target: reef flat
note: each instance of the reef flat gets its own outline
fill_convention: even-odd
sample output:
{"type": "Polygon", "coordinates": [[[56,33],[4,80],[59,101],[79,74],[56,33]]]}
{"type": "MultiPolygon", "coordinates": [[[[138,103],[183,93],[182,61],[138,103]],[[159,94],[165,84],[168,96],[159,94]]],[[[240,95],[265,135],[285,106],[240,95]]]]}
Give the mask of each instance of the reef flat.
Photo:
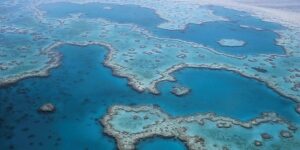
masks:
{"type": "MultiPolygon", "coordinates": [[[[260,80],[278,92],[299,102],[300,98],[299,89],[300,80],[299,78],[300,70],[297,68],[299,63],[299,29],[295,27],[289,27],[276,31],[280,36],[276,43],[286,50],[286,55],[251,55],[242,57],[225,54],[199,44],[180,40],[164,38],[159,38],[140,27],[130,24],[120,24],[101,19],[92,19],[82,18],[80,14],[74,14],[69,17],[63,18],[55,18],[47,17],[47,13],[37,9],[40,4],[49,2],[41,1],[33,3],[26,7],[21,7],[17,14],[4,14],[1,28],[2,36],[8,36],[8,26],[13,25],[18,29],[27,30],[31,29],[29,24],[18,24],[18,20],[12,21],[13,16],[21,15],[31,19],[36,27],[34,32],[40,33],[50,33],[48,34],[42,34],[45,38],[38,38],[39,42],[45,39],[48,44],[37,44],[38,42],[27,41],[33,46],[38,46],[34,52],[27,53],[25,57],[35,56],[35,59],[43,60],[45,62],[39,62],[34,66],[26,67],[20,63],[18,71],[13,73],[13,64],[8,62],[13,62],[20,59],[17,57],[10,58],[7,62],[6,59],[1,59],[1,65],[4,71],[1,71],[1,85],[24,78],[36,75],[37,76],[45,72],[53,66],[57,66],[57,61],[49,61],[60,59],[55,55],[47,55],[45,60],[37,54],[42,48],[47,49],[48,45],[57,45],[57,43],[74,43],[80,45],[99,43],[110,46],[111,50],[105,64],[113,69],[115,74],[129,79],[129,84],[139,91],[149,91],[156,94],[160,92],[156,88],[157,83],[166,80],[171,81],[176,80],[169,74],[179,69],[186,67],[197,67],[217,69],[223,69],[238,72],[244,76],[260,80]],[[265,69],[267,72],[259,72],[253,67],[265,69]]],[[[184,7],[186,9],[192,7],[185,2],[178,2],[180,7],[184,7]]],[[[154,1],[149,2],[143,2],[143,7],[154,6],[154,1]]],[[[13,51],[2,51],[2,57],[6,57],[13,51]]],[[[126,1],[131,4],[142,5],[140,1],[126,1]]],[[[2,43],[0,47],[4,48],[8,46],[6,43],[2,43]]],[[[172,22],[180,21],[179,17],[172,17],[177,21],[169,21],[172,22]]],[[[193,23],[192,19],[187,19],[189,22],[179,24],[193,23]]],[[[111,3],[123,3],[119,1],[111,1],[111,3]]],[[[158,1],[162,3],[169,3],[166,1],[158,1]]],[[[15,34],[18,30],[11,31],[15,34]]],[[[51,49],[50,53],[55,53],[51,49]]],[[[159,8],[152,9],[161,10],[159,8]]]]}
{"type": "Polygon", "coordinates": [[[21,79],[36,76],[47,76],[49,70],[58,66],[60,58],[60,54],[52,50],[59,44],[52,44],[47,39],[43,39],[42,35],[38,33],[33,32],[29,30],[18,28],[11,28],[6,26],[1,28],[0,36],[5,37],[0,43],[1,48],[0,49],[0,86],[10,84],[15,82],[21,79]]]}
{"type": "MultiPolygon", "coordinates": [[[[75,59],[68,59],[68,65],[62,70],[49,80],[42,82],[52,86],[41,88],[40,81],[33,80],[25,89],[21,84],[16,88],[1,90],[1,102],[8,106],[4,109],[11,113],[15,107],[11,106],[14,100],[19,100],[27,107],[26,103],[33,101],[36,107],[31,116],[35,116],[36,110],[41,105],[37,105],[36,101],[50,100],[55,99],[55,112],[50,114],[62,118],[58,129],[72,129],[65,124],[65,120],[82,125],[77,126],[81,131],[84,126],[80,119],[91,119],[95,122],[95,116],[89,113],[90,107],[83,106],[91,101],[86,95],[91,96],[94,101],[93,110],[101,110],[98,116],[104,115],[106,107],[111,107],[108,113],[101,121],[104,127],[105,132],[116,139],[120,149],[135,149],[137,143],[142,139],[158,136],[180,139],[190,149],[280,149],[292,149],[296,147],[300,147],[299,140],[300,135],[295,126],[299,126],[298,115],[300,111],[300,30],[299,15],[258,7],[236,2],[216,0],[187,1],[157,0],[57,0],[41,1],[20,0],[12,1],[4,0],[0,5],[0,84],[1,88],[25,78],[48,76],[53,68],[63,66],[62,62],[64,57],[73,57],[72,52],[62,54],[58,49],[64,45],[76,45],[82,47],[93,45],[100,45],[106,53],[103,64],[112,71],[114,75],[126,78],[128,84],[140,93],[135,93],[129,90],[120,90],[125,84],[119,83],[117,87],[101,88],[102,80],[98,79],[104,74],[99,70],[92,72],[96,67],[90,64],[85,65],[81,64],[75,75],[70,69],[78,67],[70,64],[79,62],[83,63],[87,62],[88,54],[82,53],[76,55],[75,59]],[[203,99],[211,102],[199,102],[203,95],[195,95],[195,86],[169,88],[167,94],[171,92],[181,97],[167,95],[158,85],[163,81],[173,81],[177,86],[179,81],[174,74],[184,68],[203,68],[213,70],[223,70],[237,73],[244,77],[257,80],[266,85],[273,90],[257,93],[263,93],[262,95],[245,98],[239,95],[229,95],[238,99],[228,102],[222,102],[230,106],[212,106],[213,102],[220,104],[222,99],[218,101],[210,97],[203,99]],[[227,29],[230,34],[220,34],[221,37],[211,39],[214,44],[218,45],[218,40],[227,39],[221,43],[229,48],[248,46],[254,34],[260,33],[269,38],[269,42],[256,43],[265,46],[269,53],[260,53],[241,55],[227,53],[200,41],[196,42],[170,36],[162,36],[156,32],[194,32],[192,26],[202,27],[206,25],[223,25],[216,22],[227,23],[236,27],[227,29]],[[104,16],[88,16],[88,12],[74,11],[65,11],[51,10],[58,15],[51,15],[51,11],[42,8],[53,4],[75,7],[75,10],[82,5],[86,9],[97,12],[98,7],[87,7],[99,4],[105,4],[102,9],[109,14],[115,9],[116,5],[126,10],[128,6],[155,12],[161,22],[151,29],[145,24],[134,22],[130,19],[118,21],[104,16]],[[74,110],[85,109],[70,120],[62,112],[66,100],[74,101],[75,105],[68,105],[68,113],[73,114],[74,110]],[[125,106],[113,106],[119,103],[129,105],[160,104],[162,108],[150,106],[131,107],[125,106]],[[247,119],[262,112],[272,110],[276,113],[265,113],[249,121],[234,120],[238,118],[247,119]],[[243,29],[243,35],[246,39],[235,37],[234,30],[243,29]],[[252,102],[256,104],[249,104],[252,108],[246,109],[233,107],[252,102]],[[285,50],[282,54],[272,53],[273,49],[285,50]],[[218,112],[218,116],[212,113],[204,114],[193,114],[199,112],[218,112]],[[234,16],[221,15],[223,14],[240,12],[234,16]],[[164,95],[168,99],[162,102],[152,101],[158,99],[163,101],[164,95]],[[248,20],[244,19],[246,15],[255,17],[248,20]],[[296,103],[285,102],[284,99],[296,101],[296,103]],[[242,110],[243,114],[237,115],[236,110],[242,110]],[[174,117],[172,113],[186,116],[174,117]],[[42,93],[51,87],[50,93],[42,93]],[[218,11],[215,6],[225,9],[218,11]],[[295,16],[293,20],[285,16],[295,16]],[[97,98],[103,95],[99,103],[97,98]],[[188,101],[179,102],[181,98],[188,101]],[[238,39],[242,41],[229,40],[228,39],[238,39]],[[231,106],[235,102],[240,104],[231,106]],[[86,77],[88,82],[81,78],[86,77]],[[196,106],[203,103],[205,106],[196,106]],[[164,114],[163,110],[170,112],[164,114]],[[71,76],[71,80],[65,80],[71,76]]],[[[110,78],[111,72],[107,71],[105,84],[117,83],[110,78]]],[[[101,136],[95,136],[99,126],[93,126],[94,130],[89,130],[94,137],[92,141],[101,136]]],[[[15,126],[19,129],[19,119],[24,116],[13,114],[17,120],[15,126]]],[[[13,132],[5,133],[5,138],[11,140],[13,132]]],[[[93,59],[92,64],[102,63],[102,59],[93,59]]],[[[18,105],[19,110],[25,112],[24,119],[28,115],[25,109],[18,105]]],[[[83,136],[78,134],[72,141],[77,141],[83,136]]],[[[13,125],[8,125],[9,131],[15,131],[13,125]]],[[[27,122],[38,122],[37,117],[27,122]]],[[[199,79],[184,76],[193,81],[199,79]]],[[[63,134],[68,138],[73,130],[69,133],[63,134]]],[[[188,36],[210,36],[204,34],[188,36]]],[[[0,123],[4,122],[2,118],[6,117],[0,116],[0,123]]],[[[77,49],[71,46],[68,50],[77,49]]],[[[95,52],[89,54],[96,55],[100,54],[95,52]]],[[[228,87],[233,86],[228,84],[222,84],[228,87]]],[[[35,136],[23,134],[31,138],[35,136]]],[[[91,124],[90,120],[83,123],[91,124]]]]}
{"type": "Polygon", "coordinates": [[[227,117],[217,116],[212,113],[183,117],[172,117],[160,110],[160,108],[153,106],[139,106],[133,107],[116,105],[110,108],[107,115],[100,121],[104,127],[104,132],[116,139],[119,150],[128,150],[135,149],[135,145],[141,140],[146,138],[150,138],[158,136],[172,138],[176,138],[183,142],[190,150],[211,149],[255,149],[259,147],[259,149],[277,149],[275,148],[291,149],[296,146],[300,146],[299,138],[299,132],[295,130],[294,126],[278,116],[274,113],[265,113],[258,117],[246,122],[241,122],[227,117]]]}
{"type": "MultiPolygon", "coordinates": [[[[131,106],[142,105],[157,105],[165,112],[171,116],[190,116],[199,113],[213,112],[220,116],[224,116],[244,121],[248,121],[258,116],[264,112],[275,112],[280,116],[293,123],[299,121],[298,115],[295,111],[295,104],[287,98],[281,96],[274,92],[263,84],[252,79],[245,78],[233,72],[229,72],[224,70],[218,70],[187,68],[176,72],[172,74],[178,80],[175,82],[163,82],[158,85],[158,89],[161,91],[161,95],[153,95],[147,92],[139,93],[127,85],[127,80],[112,75],[112,70],[102,65],[109,50],[102,46],[95,45],[83,46],[78,46],[72,45],[65,45],[55,48],[63,56],[59,67],[52,70],[50,75],[44,78],[30,78],[21,81],[11,86],[0,88],[0,120],[1,124],[0,129],[0,143],[1,141],[0,149],[8,149],[12,146],[16,149],[101,149],[107,150],[116,149],[116,145],[113,138],[101,133],[103,132],[103,127],[98,124],[98,119],[103,117],[106,113],[108,108],[114,105],[119,104],[131,106]],[[171,93],[172,87],[179,84],[193,90],[185,96],[178,97],[171,93]],[[39,113],[37,109],[50,102],[56,107],[54,113],[39,113]]],[[[141,142],[150,144],[151,149],[153,145],[148,140],[141,142]]],[[[150,140],[156,143],[161,140],[155,138],[150,140]]],[[[144,149],[144,143],[136,147],[144,149]]],[[[162,141],[175,141],[171,138],[162,141]]],[[[162,145],[165,149],[169,145],[162,145]]],[[[184,144],[176,142],[184,147],[184,144]]],[[[296,123],[296,127],[300,126],[296,123]]]]}

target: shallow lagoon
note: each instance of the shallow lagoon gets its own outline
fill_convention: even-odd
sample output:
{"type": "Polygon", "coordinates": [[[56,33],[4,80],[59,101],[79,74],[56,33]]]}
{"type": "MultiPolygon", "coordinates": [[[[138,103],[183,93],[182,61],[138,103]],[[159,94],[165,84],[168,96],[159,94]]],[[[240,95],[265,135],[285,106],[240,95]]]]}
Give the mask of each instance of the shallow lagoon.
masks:
{"type": "Polygon", "coordinates": [[[164,82],[159,84],[159,88],[162,92],[161,95],[154,95],[147,93],[138,93],[127,85],[127,79],[112,76],[112,70],[101,65],[107,52],[105,48],[97,46],[80,47],[76,46],[66,45],[58,48],[63,55],[62,65],[58,68],[51,71],[51,76],[44,78],[34,78],[23,80],[9,87],[0,89],[1,109],[1,135],[0,142],[6,144],[1,144],[0,149],[7,149],[8,145],[13,145],[17,149],[37,149],[41,148],[48,149],[114,149],[115,145],[113,139],[103,134],[101,125],[98,123],[98,119],[105,115],[108,108],[113,105],[118,104],[134,105],[153,104],[159,105],[162,109],[173,116],[188,115],[194,114],[200,112],[214,112],[220,115],[232,117],[236,119],[247,120],[257,116],[262,112],[270,111],[274,111],[287,118],[293,121],[298,120],[299,117],[294,110],[294,106],[293,102],[279,95],[261,83],[251,79],[245,78],[235,73],[225,71],[192,69],[186,69],[179,71],[174,74],[178,80],[179,84],[189,87],[193,90],[189,95],[182,97],[177,97],[170,93],[171,87],[177,83],[164,82]],[[56,105],[57,111],[53,114],[46,115],[37,113],[37,108],[45,102],[51,102],[56,105]]]}
{"type": "Polygon", "coordinates": [[[225,53],[237,55],[258,54],[284,54],[284,49],[275,43],[275,39],[279,37],[273,30],[282,29],[280,25],[274,23],[262,21],[245,13],[220,7],[213,6],[209,6],[215,13],[217,15],[223,16],[229,19],[230,21],[207,22],[200,25],[192,24],[188,25],[185,30],[168,30],[157,28],[157,26],[165,21],[158,16],[153,10],[133,5],[123,5],[109,4],[95,3],[79,4],[62,2],[60,3],[54,3],[40,6],[40,9],[46,12],[46,16],[50,17],[61,18],[67,17],[71,14],[75,14],[82,13],[84,18],[103,18],[120,23],[130,23],[138,25],[147,30],[160,37],[173,38],[199,43],[225,53]],[[218,41],[224,38],[242,40],[248,43],[244,46],[240,47],[224,47],[218,44],[218,41]],[[240,26],[248,26],[248,28],[242,27],[240,26]],[[263,30],[257,30],[258,28],[263,30]]]}

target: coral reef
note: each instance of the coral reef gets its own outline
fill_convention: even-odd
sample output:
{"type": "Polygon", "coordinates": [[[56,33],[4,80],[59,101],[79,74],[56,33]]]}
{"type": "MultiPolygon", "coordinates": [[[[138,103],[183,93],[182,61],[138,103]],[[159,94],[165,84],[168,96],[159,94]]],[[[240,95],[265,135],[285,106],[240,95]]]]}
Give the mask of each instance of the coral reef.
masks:
{"type": "MultiPolygon", "coordinates": [[[[114,74],[120,76],[128,78],[130,85],[139,91],[149,91],[156,94],[159,92],[155,86],[160,82],[165,80],[172,81],[176,80],[171,75],[172,72],[185,67],[192,67],[216,69],[223,69],[236,72],[246,77],[252,78],[261,81],[279,93],[298,102],[300,101],[300,77],[299,79],[300,70],[298,69],[300,52],[299,47],[299,28],[290,26],[274,32],[278,33],[280,37],[276,42],[285,49],[286,55],[251,55],[242,57],[225,54],[199,44],[174,39],[162,38],[157,37],[140,27],[130,24],[120,24],[97,18],[92,19],[82,18],[80,14],[74,14],[64,18],[52,18],[47,16],[47,12],[40,11],[38,6],[42,4],[56,1],[37,1],[26,4],[30,6],[21,7],[19,12],[3,14],[2,20],[3,24],[0,29],[2,35],[8,39],[11,35],[13,40],[19,39],[24,42],[13,41],[14,45],[5,42],[0,44],[2,49],[0,55],[0,64],[1,68],[0,77],[0,85],[5,85],[27,77],[47,75],[49,69],[58,66],[59,62],[59,54],[53,50],[59,44],[73,43],[79,45],[99,43],[108,47],[110,51],[105,62],[106,65],[114,70],[114,74]],[[14,17],[22,14],[30,22],[26,24],[19,24],[20,18],[14,17]],[[13,55],[17,51],[27,51],[17,56],[13,55]],[[28,43],[27,49],[23,43],[28,43]]],[[[157,5],[155,1],[133,1],[98,1],[100,2],[120,4],[133,4],[153,9],[163,18],[169,18],[171,24],[175,23],[181,28],[189,23],[198,23],[209,21],[216,21],[221,19],[205,20],[199,18],[200,22],[195,22],[195,16],[185,16],[197,14],[195,13],[186,13],[183,15],[178,15],[185,18],[170,16],[175,8],[163,9],[159,6],[166,6],[170,1],[158,1],[163,5],[157,5]],[[164,17],[160,11],[167,15],[164,17]]],[[[182,11],[191,9],[193,10],[201,6],[201,9],[210,9],[203,6],[207,3],[190,5],[193,2],[176,2],[182,11]]],[[[174,28],[169,23],[168,28],[174,28]]],[[[78,1],[78,3],[88,3],[86,2],[78,1]]],[[[277,21],[274,17],[272,21],[277,21]]]]}
{"type": "Polygon", "coordinates": [[[107,115],[102,119],[100,121],[104,127],[104,132],[116,139],[119,150],[127,150],[134,149],[136,144],[142,139],[159,136],[179,139],[185,143],[189,149],[193,150],[206,149],[220,149],[224,148],[235,149],[254,149],[254,147],[259,146],[263,149],[272,149],[279,146],[282,148],[287,149],[292,148],[289,146],[295,146],[300,145],[299,139],[293,137],[294,134],[300,134],[289,129],[292,125],[281,118],[274,113],[265,113],[258,117],[246,122],[242,122],[230,118],[218,116],[212,113],[193,115],[195,116],[179,117],[175,118],[168,115],[155,106],[140,106],[136,107],[122,106],[117,105],[110,108],[107,115]],[[269,131],[271,133],[260,133],[269,128],[274,129],[269,131]],[[292,139],[288,141],[280,139],[280,137],[292,139]],[[268,142],[263,140],[268,138],[268,142]],[[263,139],[259,137],[263,135],[263,139]],[[248,139],[254,139],[252,141],[248,139]]]}
{"type": "Polygon", "coordinates": [[[50,113],[55,111],[55,106],[51,103],[46,103],[42,105],[38,110],[39,112],[46,113],[50,113]]]}
{"type": "Polygon", "coordinates": [[[177,85],[175,86],[174,86],[171,92],[175,95],[178,96],[183,96],[189,93],[190,91],[190,89],[189,88],[178,85],[177,85]]]}

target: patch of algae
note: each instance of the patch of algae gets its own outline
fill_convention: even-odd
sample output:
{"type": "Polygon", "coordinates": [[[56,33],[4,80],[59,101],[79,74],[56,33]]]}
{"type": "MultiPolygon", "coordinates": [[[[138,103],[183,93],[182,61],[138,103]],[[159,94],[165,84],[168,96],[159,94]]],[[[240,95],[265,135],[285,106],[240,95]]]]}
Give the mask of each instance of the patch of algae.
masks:
{"type": "Polygon", "coordinates": [[[107,115],[102,119],[100,121],[104,127],[104,132],[115,138],[120,150],[130,150],[135,148],[135,146],[140,140],[157,136],[180,139],[190,150],[213,149],[274,149],[278,148],[283,149],[292,149],[300,146],[299,133],[293,129],[293,125],[290,124],[283,119],[279,117],[274,113],[265,113],[258,117],[246,122],[242,122],[230,118],[218,116],[212,113],[204,114],[200,114],[192,116],[174,118],[165,113],[157,107],[153,106],[140,106],[136,107],[120,106],[112,106],[109,110],[107,115]],[[281,132],[290,133],[293,137],[282,137],[281,132]],[[270,136],[270,138],[263,138],[266,134],[270,136]]]}

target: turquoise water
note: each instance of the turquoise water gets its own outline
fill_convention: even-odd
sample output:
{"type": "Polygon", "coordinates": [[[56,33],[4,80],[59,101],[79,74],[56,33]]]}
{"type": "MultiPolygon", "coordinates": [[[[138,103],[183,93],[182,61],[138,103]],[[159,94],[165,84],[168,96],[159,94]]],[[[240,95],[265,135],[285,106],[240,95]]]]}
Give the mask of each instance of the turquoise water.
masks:
{"type": "MultiPolygon", "coordinates": [[[[216,114],[226,116],[245,121],[258,116],[263,112],[275,112],[293,122],[299,122],[299,115],[294,111],[295,105],[290,99],[281,96],[262,83],[255,80],[243,77],[236,73],[220,70],[197,69],[189,68],[178,71],[173,74],[176,78],[177,82],[163,82],[158,85],[161,95],[154,95],[147,93],[139,93],[127,85],[127,79],[113,76],[111,69],[103,66],[103,61],[107,52],[106,48],[93,45],[85,47],[81,47],[69,45],[64,45],[58,49],[63,54],[62,65],[58,68],[51,70],[50,76],[41,78],[29,78],[7,87],[0,88],[0,149],[47,149],[51,150],[56,149],[116,149],[115,140],[103,133],[103,128],[97,121],[106,114],[109,107],[117,104],[134,105],[154,104],[159,106],[166,112],[173,116],[184,116],[199,113],[215,112],[216,114]],[[192,89],[191,93],[183,97],[177,97],[170,93],[172,86],[178,83],[192,89]],[[45,102],[52,102],[58,110],[52,114],[40,114],[36,110],[45,102]]],[[[157,16],[153,10],[131,5],[119,5],[92,3],[82,5],[67,3],[56,3],[40,7],[47,12],[49,17],[65,17],[72,13],[84,13],[85,18],[102,18],[121,23],[134,23],[161,37],[175,38],[200,43],[226,53],[241,55],[248,54],[274,53],[279,54],[284,53],[283,49],[276,45],[274,40],[279,36],[273,30],[283,28],[277,24],[262,21],[245,13],[214,6],[209,6],[217,14],[229,18],[229,22],[222,21],[206,23],[199,25],[191,24],[184,30],[171,31],[157,28],[159,24],[165,21],[157,16]],[[248,42],[245,46],[233,48],[220,46],[217,41],[223,38],[234,38],[248,42]],[[264,29],[260,31],[251,28],[241,28],[240,24],[264,29]],[[103,9],[110,6],[111,10],[103,9]]],[[[173,139],[154,138],[142,141],[137,145],[137,149],[168,149],[181,150],[186,149],[183,143],[173,139]]]]}
{"type": "Polygon", "coordinates": [[[185,30],[175,30],[173,31],[157,28],[158,24],[165,22],[165,20],[161,19],[153,10],[133,5],[118,5],[112,4],[90,3],[85,4],[63,3],[54,3],[40,6],[40,9],[47,12],[47,16],[51,17],[62,18],[74,13],[83,13],[83,17],[88,18],[103,18],[120,23],[132,23],[142,27],[161,37],[174,38],[199,43],[217,50],[221,52],[238,55],[255,54],[283,54],[284,52],[283,48],[275,44],[275,39],[279,37],[273,30],[282,29],[280,25],[274,23],[262,21],[259,19],[242,12],[214,6],[209,7],[218,15],[228,18],[231,21],[226,21],[210,22],[199,25],[193,24],[189,24],[185,30]],[[241,47],[223,47],[216,42],[223,38],[227,39],[232,38],[245,41],[247,44],[241,47]],[[243,28],[239,25],[246,25],[257,28],[260,28],[264,30],[256,30],[252,28],[243,28]],[[105,9],[105,7],[110,7],[110,10],[105,9]]]}
{"type": "Polygon", "coordinates": [[[158,105],[165,111],[173,116],[188,115],[194,114],[200,112],[214,112],[218,114],[243,120],[247,120],[258,116],[261,112],[274,111],[294,122],[300,117],[294,111],[294,104],[289,99],[282,97],[265,86],[264,84],[251,79],[245,78],[235,73],[225,71],[192,69],[185,69],[174,73],[179,83],[192,89],[191,93],[184,97],[177,97],[170,93],[171,87],[176,83],[166,82],[159,84],[159,89],[163,92],[159,95],[154,95],[147,93],[138,93],[129,86],[126,79],[113,76],[111,69],[104,67],[102,63],[107,51],[105,48],[97,46],[80,47],[67,45],[58,48],[63,55],[62,65],[58,68],[52,70],[50,76],[43,78],[32,78],[21,81],[11,86],[0,89],[0,135],[0,149],[7,149],[10,145],[17,149],[115,149],[115,144],[113,139],[103,134],[102,126],[99,124],[98,119],[103,117],[110,106],[117,104],[133,105],[146,104],[154,104],[158,105]],[[41,114],[37,113],[37,108],[47,102],[51,102],[55,104],[57,108],[56,112],[52,114],[41,114]]]}
{"type": "Polygon", "coordinates": [[[183,143],[181,141],[173,139],[157,138],[153,138],[145,140],[139,142],[138,146],[137,144],[137,149],[144,150],[155,150],[153,149],[160,150],[187,150],[187,149],[183,143]]]}

